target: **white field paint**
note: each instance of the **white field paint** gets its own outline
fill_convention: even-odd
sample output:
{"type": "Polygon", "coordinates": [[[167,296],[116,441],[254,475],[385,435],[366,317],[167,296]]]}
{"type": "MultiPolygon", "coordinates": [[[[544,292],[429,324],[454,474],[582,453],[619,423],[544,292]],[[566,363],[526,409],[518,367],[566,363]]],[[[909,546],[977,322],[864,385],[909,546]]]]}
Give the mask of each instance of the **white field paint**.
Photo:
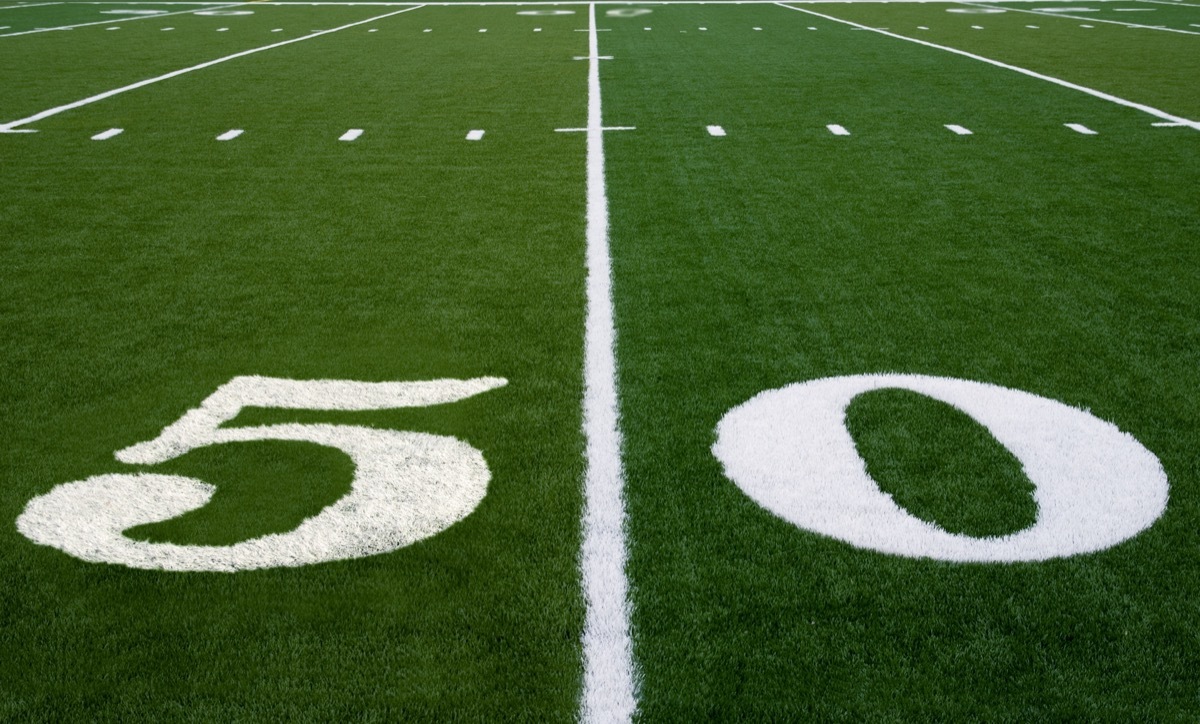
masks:
{"type": "MultiPolygon", "coordinates": [[[[486,1],[474,2],[444,1],[419,3],[431,7],[479,7],[502,6],[524,7],[585,5],[593,4],[587,0],[512,0],[486,1]]],[[[414,2],[367,1],[361,2],[345,2],[324,0],[316,2],[293,2],[273,4],[272,7],[363,6],[401,6],[418,4],[414,2]]],[[[637,4],[676,5],[753,5],[776,4],[777,0],[655,0],[637,4]]],[[[133,0],[126,2],[119,0],[88,0],[87,4],[98,5],[133,5],[146,4],[158,6],[177,5],[214,5],[218,2],[133,0]]],[[[911,4],[957,4],[962,0],[852,0],[861,4],[911,4]]],[[[851,0],[794,0],[799,4],[850,4],[851,0]]],[[[1048,2],[1072,2],[1076,0],[1006,0],[1010,2],[1022,2],[1044,4],[1048,2]]],[[[597,5],[627,5],[630,0],[600,0],[597,5]]],[[[1125,0],[1095,0],[1095,3],[1120,2],[1125,0]]],[[[1159,2],[1159,4],[1188,6],[1185,3],[1159,2]]],[[[1133,0],[1141,2],[1151,2],[1156,0],[1133,0]]]]}
{"type": "MultiPolygon", "coordinates": [[[[533,7],[548,6],[552,7],[593,4],[588,0],[510,0],[467,2],[443,1],[419,3],[419,4],[434,7],[533,7]]],[[[375,0],[360,2],[346,2],[324,0],[316,2],[291,2],[272,4],[272,7],[365,6],[378,6],[385,7],[414,5],[418,3],[375,0]]],[[[650,0],[639,4],[672,5],[754,5],[777,4],[777,0],[650,0]]],[[[119,0],[88,0],[85,4],[98,5],[121,5],[125,6],[145,4],[159,6],[182,5],[204,6],[220,4],[219,2],[134,0],[127,2],[119,0]]],[[[912,4],[959,4],[962,0],[852,0],[860,4],[912,4]]],[[[799,4],[851,4],[851,0],[794,0],[799,4]]],[[[1043,5],[1049,2],[1072,2],[1076,0],[1006,0],[1012,2],[1037,3],[1043,5]]],[[[600,0],[596,5],[627,5],[630,0],[600,0]]],[[[1122,2],[1126,0],[1095,0],[1095,3],[1122,2]]],[[[1158,4],[1189,6],[1185,4],[1171,1],[1158,4]]],[[[1153,2],[1157,0],[1133,0],[1140,2],[1153,2]]]]}
{"type": "Polygon", "coordinates": [[[360,137],[363,133],[363,129],[348,129],[343,135],[339,137],[338,141],[353,141],[360,137]]]}
{"type": "Polygon", "coordinates": [[[120,128],[112,128],[96,134],[91,137],[91,140],[100,141],[107,140],[119,135],[124,131],[120,128]]]}
{"type": "Polygon", "coordinates": [[[960,125],[948,124],[944,126],[949,130],[958,135],[972,135],[972,131],[960,125]]]}
{"type": "Polygon", "coordinates": [[[830,124],[826,126],[829,131],[834,135],[841,136],[847,136],[851,135],[849,131],[841,125],[834,124],[830,124]]]}
{"type": "Polygon", "coordinates": [[[466,136],[466,140],[471,141],[479,141],[484,137],[485,131],[476,129],[476,130],[470,130],[466,136]]]}
{"type": "Polygon", "coordinates": [[[1149,8],[1113,8],[1113,12],[1153,12],[1157,9],[1149,8]]]}
{"type": "Polygon", "coordinates": [[[164,32],[168,31],[172,31],[176,28],[172,27],[165,27],[160,30],[164,32]]]}
{"type": "Polygon", "coordinates": [[[1151,526],[1166,508],[1169,482],[1159,460],[1130,435],[1084,411],[1030,393],[979,382],[915,375],[880,374],[827,378],[766,391],[729,411],[717,426],[717,439],[712,449],[730,479],[759,505],[798,527],[863,548],[893,555],[961,562],[1001,562],[1038,561],[1099,551],[1119,544],[1151,526]],[[1033,485],[1038,511],[1034,525],[1010,535],[981,538],[951,533],[904,510],[872,480],[846,426],[846,409],[857,395],[879,389],[906,389],[954,406],[985,427],[1018,459],[1033,485]]]}
{"type": "Polygon", "coordinates": [[[527,10],[523,11],[518,11],[516,15],[529,16],[551,16],[574,15],[576,11],[572,10],[527,10]]]}
{"type": "MultiPolygon", "coordinates": [[[[0,37],[13,37],[37,33],[72,29],[77,28],[109,24],[115,22],[131,22],[184,14],[193,14],[195,10],[189,9],[172,12],[140,16],[116,18],[110,18],[105,20],[62,26],[41,28],[4,34],[0,37]]],[[[221,7],[237,7],[246,3],[238,3],[221,5],[221,7]]]]}
{"type": "Polygon", "coordinates": [[[716,125],[708,125],[707,128],[709,135],[716,137],[723,137],[727,135],[725,131],[722,126],[716,125]]]}
{"type": "Polygon", "coordinates": [[[588,114],[586,129],[587,181],[586,242],[587,276],[583,418],[587,460],[584,487],[583,537],[580,564],[586,610],[583,635],[584,673],[581,719],[587,724],[631,721],[636,710],[635,677],[630,624],[631,608],[627,589],[624,485],[615,357],[616,334],[613,310],[604,149],[596,5],[589,4],[589,33],[588,114]]]}
{"type": "Polygon", "coordinates": [[[326,30],[243,51],[185,68],[170,72],[88,97],[84,99],[42,111],[26,118],[0,125],[0,133],[7,132],[24,125],[32,123],[133,90],[250,55],[308,40],[380,20],[424,7],[423,5],[416,5],[326,30]]]}
{"type": "Polygon", "coordinates": [[[609,17],[629,18],[643,16],[654,12],[650,9],[642,8],[617,8],[606,11],[605,15],[609,17]]]}
{"type": "Polygon", "coordinates": [[[479,29],[478,33],[484,33],[488,32],[486,28],[479,29]]]}
{"type": "Polygon", "coordinates": [[[48,2],[44,3],[35,3],[16,5],[6,6],[0,7],[0,10],[27,8],[50,6],[65,4],[62,2],[48,2]]]}
{"type": "MultiPolygon", "coordinates": [[[[1194,31],[1124,22],[1093,17],[1081,18],[1076,14],[1082,12],[1098,12],[1098,9],[1086,8],[1042,8],[1026,9],[1013,7],[1008,9],[1016,12],[1039,15],[1058,17],[1068,19],[1085,20],[1089,22],[1097,22],[1135,28],[1157,30],[1192,35],[1200,35],[1200,33],[1194,31]]],[[[992,6],[973,3],[972,7],[988,8],[992,6]]],[[[1090,25],[1082,25],[1079,27],[1090,28],[1095,27],[1090,25]]]]}
{"type": "Polygon", "coordinates": [[[114,31],[122,29],[118,26],[112,26],[114,27],[109,27],[105,29],[108,31],[114,31]]]}
{"type": "Polygon", "coordinates": [[[253,15],[255,11],[249,10],[212,10],[198,11],[193,14],[200,16],[238,16],[253,15]]]}
{"type": "Polygon", "coordinates": [[[1081,124],[1075,123],[1064,123],[1065,126],[1070,129],[1084,135],[1098,135],[1097,132],[1081,124]]]}
{"type": "Polygon", "coordinates": [[[276,33],[281,32],[284,30],[281,28],[275,28],[277,29],[273,29],[269,32],[276,33]]]}
{"type": "Polygon", "coordinates": [[[215,137],[217,141],[229,141],[238,137],[244,133],[244,129],[231,129],[215,137]]]}
{"type": "Polygon", "coordinates": [[[1100,91],[1047,75],[958,49],[866,26],[803,8],[777,2],[779,7],[816,16],[842,24],[857,27],[897,39],[948,52],[1012,71],[1074,90],[1157,117],[1163,120],[1179,123],[1200,131],[1200,121],[1194,121],[1162,111],[1147,105],[1131,101],[1100,91]]]}
{"type": "Polygon", "coordinates": [[[110,10],[104,10],[100,11],[101,14],[122,15],[159,15],[168,13],[164,10],[132,9],[114,9],[110,10]]]}
{"type": "Polygon", "coordinates": [[[195,478],[144,473],[102,475],[64,484],[30,501],[17,521],[18,531],[36,543],[54,547],[83,560],[118,564],[141,569],[225,572],[306,565],[386,553],[437,534],[473,511],[486,494],[490,473],[481,452],[454,437],[346,425],[292,424],[222,428],[246,406],[296,410],[371,410],[426,406],[458,401],[503,386],[507,381],[497,378],[370,383],[335,380],[301,381],[261,377],[237,377],[219,388],[200,405],[163,430],[157,438],[116,452],[117,460],[128,464],[151,465],[169,461],[197,448],[229,443],[266,440],[305,441],[341,450],[353,460],[355,468],[350,493],[288,533],[272,534],[226,546],[182,545],[135,541],[122,534],[132,526],[167,520],[207,504],[215,488],[195,478]]]}
{"type": "Polygon", "coordinates": [[[216,32],[225,32],[229,30],[229,28],[227,27],[224,27],[216,29],[216,32]]]}

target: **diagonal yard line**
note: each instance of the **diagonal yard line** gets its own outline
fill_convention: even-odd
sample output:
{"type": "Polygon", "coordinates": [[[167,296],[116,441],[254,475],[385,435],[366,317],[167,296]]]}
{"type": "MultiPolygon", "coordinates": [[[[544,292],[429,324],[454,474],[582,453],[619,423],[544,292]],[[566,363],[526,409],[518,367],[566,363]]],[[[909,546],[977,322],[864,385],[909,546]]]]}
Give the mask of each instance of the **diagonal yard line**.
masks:
{"type": "Polygon", "coordinates": [[[1128,27],[1191,35],[1200,35],[1200,32],[1192,31],[1111,20],[1092,17],[1084,17],[1056,12],[1047,12],[1035,9],[1031,10],[1004,5],[1000,6],[974,2],[962,2],[964,6],[998,9],[1050,17],[1054,17],[1092,22],[1111,24],[1128,27]]]}
{"type": "Polygon", "coordinates": [[[1167,121],[1200,130],[1200,121],[1195,121],[1180,117],[1143,104],[1131,101],[1100,91],[1047,75],[961,50],[898,34],[809,10],[777,2],[778,6],[901,40],[952,53],[983,62],[1087,94],[1091,96],[1137,110],[1167,121]]]}
{"type": "Polygon", "coordinates": [[[186,68],[181,69],[92,96],[75,102],[43,111],[26,118],[0,125],[0,132],[8,132],[20,126],[25,125],[133,90],[232,60],[265,51],[308,40],[350,28],[380,20],[423,7],[422,5],[417,5],[334,28],[260,47],[247,50],[186,68]]]}
{"type": "Polygon", "coordinates": [[[144,15],[132,17],[116,17],[105,20],[78,24],[45,28],[38,28],[31,30],[0,34],[0,38],[26,35],[47,32],[59,31],[98,25],[110,25],[118,23],[167,17],[174,15],[193,13],[204,10],[216,10],[237,7],[248,4],[244,2],[238,2],[212,7],[196,8],[152,15],[144,15]]]}
{"type": "Polygon", "coordinates": [[[583,423],[586,445],[583,533],[580,565],[586,610],[583,637],[584,674],[581,720],[587,724],[631,721],[636,709],[635,679],[630,628],[631,605],[628,596],[624,490],[615,357],[616,336],[613,310],[608,205],[606,190],[598,46],[595,3],[589,6],[589,44],[588,113],[586,132],[587,182],[586,236],[587,275],[583,423]]]}
{"type": "Polygon", "coordinates": [[[1181,7],[1200,7],[1200,5],[1178,2],[1169,2],[1165,0],[1134,0],[1139,2],[1156,4],[1181,7]]]}
{"type": "Polygon", "coordinates": [[[63,2],[46,2],[42,3],[34,3],[23,5],[16,5],[0,7],[0,10],[27,8],[50,6],[63,4],[63,2]]]}

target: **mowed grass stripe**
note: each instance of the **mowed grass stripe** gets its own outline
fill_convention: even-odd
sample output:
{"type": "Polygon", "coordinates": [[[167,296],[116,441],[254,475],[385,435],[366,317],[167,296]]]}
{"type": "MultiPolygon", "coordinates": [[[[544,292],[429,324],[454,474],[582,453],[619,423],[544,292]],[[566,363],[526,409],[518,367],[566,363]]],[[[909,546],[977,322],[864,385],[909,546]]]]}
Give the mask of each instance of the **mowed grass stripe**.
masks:
{"type": "MultiPolygon", "coordinates": [[[[1187,544],[1200,510],[1194,455],[1200,291],[1194,235],[1200,221],[1190,189],[1199,181],[1200,137],[1151,128],[1137,112],[974,61],[821,21],[815,34],[804,14],[755,8],[656,8],[652,34],[613,21],[603,47],[617,59],[605,66],[606,113],[640,130],[607,138],[632,554],[630,565],[643,717],[695,719],[1170,718],[1191,713],[1199,652],[1191,643],[1200,552],[1187,544]],[[796,529],[755,505],[725,478],[710,449],[718,419],[759,392],[798,381],[869,372],[919,373],[993,382],[1078,405],[1130,432],[1161,458],[1173,486],[1167,514],[1141,536],[1100,554],[1034,565],[956,565],[878,555],[796,529]],[[1086,138],[1058,125],[1061,114],[1105,132],[1086,138]],[[738,130],[717,144],[702,131],[708,118],[738,130]],[[855,131],[840,139],[824,130],[831,120],[855,131]],[[975,132],[960,139],[942,128],[953,121],[975,132]],[[709,34],[679,33],[703,25],[709,34]]],[[[955,458],[945,467],[954,485],[937,492],[905,474],[888,475],[888,488],[937,521],[939,506],[970,489],[989,527],[1024,526],[1028,511],[997,517],[1029,484],[1005,467],[983,487],[957,475],[976,460],[955,458]]],[[[935,412],[913,408],[873,432],[897,445],[939,430],[934,449],[964,450],[973,433],[938,426],[935,412]]],[[[898,461],[872,458],[884,467],[929,464],[919,450],[898,461]]]]}
{"type": "MultiPolygon", "coordinates": [[[[579,709],[583,610],[579,587],[584,205],[584,153],[578,138],[551,131],[585,117],[586,64],[571,60],[583,44],[572,19],[536,18],[558,30],[527,46],[503,42],[531,21],[503,8],[432,18],[439,33],[417,45],[362,32],[262,53],[245,69],[226,64],[47,119],[42,132],[5,151],[0,239],[6,260],[0,305],[5,311],[3,431],[7,438],[0,536],[5,650],[22,652],[0,672],[6,714],[63,719],[134,716],[166,719],[183,710],[201,718],[574,719],[579,709]],[[152,436],[235,374],[376,381],[504,376],[509,385],[461,403],[364,414],[247,410],[233,425],[293,422],[362,425],[456,436],[482,451],[493,476],[479,509],[441,535],[392,554],[354,561],[235,575],[163,574],[86,563],[24,540],[11,524],[30,498],[68,480],[132,469],[113,460],[113,450],[152,436]],[[98,144],[88,136],[108,126],[126,128],[121,138],[98,144]],[[247,129],[234,143],[211,140],[229,127],[247,129]],[[336,140],[350,126],[367,130],[354,144],[336,140]],[[461,140],[472,126],[489,130],[479,144],[461,140]],[[483,16],[491,30],[483,46],[475,24],[483,16]],[[483,70],[504,82],[480,83],[483,70]]],[[[291,527],[344,492],[348,473],[343,455],[296,442],[211,446],[154,471],[195,476],[219,488],[209,508],[139,534],[180,543],[227,542],[291,527]]]]}

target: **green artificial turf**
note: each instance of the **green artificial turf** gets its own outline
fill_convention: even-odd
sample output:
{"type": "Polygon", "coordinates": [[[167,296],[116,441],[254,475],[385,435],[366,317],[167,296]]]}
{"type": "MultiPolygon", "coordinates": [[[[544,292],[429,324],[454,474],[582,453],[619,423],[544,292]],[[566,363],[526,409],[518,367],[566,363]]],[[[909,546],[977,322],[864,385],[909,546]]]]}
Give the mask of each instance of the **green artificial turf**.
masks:
{"type": "MultiPolygon", "coordinates": [[[[518,15],[519,7],[429,7],[216,65],[44,119],[33,134],[0,134],[0,437],[0,718],[10,720],[573,720],[579,716],[584,608],[579,579],[584,458],[585,134],[587,111],[587,6],[570,15],[518,15]],[[29,541],[13,525],[29,500],[69,480],[139,470],[196,477],[217,487],[208,506],[127,533],[138,540],[219,546],[291,529],[345,494],[354,471],[343,453],[302,442],[211,445],[149,469],[119,464],[113,451],[153,437],[236,375],[296,378],[394,381],[501,376],[509,385],[454,404],[364,413],[244,409],[230,427],[292,422],[355,425],[455,436],[482,451],[493,476],[480,507],[442,533],[384,556],[235,574],[155,572],[86,562],[29,541]],[[89,139],[109,127],[125,132],[104,142],[89,139]]],[[[635,655],[642,720],[1192,720],[1200,709],[1200,550],[1192,542],[1200,508],[1200,246],[1200,133],[1153,126],[1149,115],[981,62],[774,5],[653,6],[631,18],[597,7],[604,124],[637,128],[605,134],[635,655]],[[1085,410],[1133,435],[1160,459],[1172,485],[1166,514],[1136,538],[1097,553],[1035,563],[961,564],[883,555],[799,529],[760,507],[725,476],[710,447],[724,413],[763,391],[818,378],[884,372],[959,377],[1027,391],[1085,410]]],[[[0,123],[170,71],[402,8],[259,3],[247,17],[181,15],[0,39],[0,123]]],[[[947,4],[819,4],[795,6],[987,56],[1192,118],[1198,114],[1196,37],[1025,14],[947,14],[947,4]]],[[[967,536],[1008,535],[1036,518],[1030,484],[1013,455],[967,414],[912,392],[880,389],[853,400],[846,425],[879,487],[915,516],[967,536]]],[[[25,28],[101,20],[100,6],[68,4],[0,11],[0,25],[25,28]]],[[[1120,1],[1102,9],[1141,6],[1181,29],[1194,9],[1120,1]]]]}
{"type": "MultiPolygon", "coordinates": [[[[1196,512],[1196,308],[1200,292],[1196,252],[1199,136],[1150,126],[1152,118],[984,64],[774,7],[744,8],[665,8],[605,35],[601,50],[623,60],[604,66],[606,122],[638,125],[640,131],[607,136],[615,282],[630,514],[636,653],[644,677],[641,706],[646,719],[999,720],[1182,718],[1196,711],[1196,554],[1186,522],[1196,512]],[[1160,521],[1135,539],[1094,555],[1028,564],[954,564],[881,555],[797,529],[757,506],[726,478],[709,450],[720,417],[759,392],[810,379],[875,372],[918,373],[992,382],[1082,407],[1130,432],[1161,458],[1172,483],[1170,508],[1160,521]],[[1087,138],[1063,128],[1065,121],[1105,130],[1087,138]],[[976,134],[960,138],[942,126],[964,124],[976,134]],[[844,124],[853,135],[833,137],[827,123],[844,124]],[[709,137],[707,124],[722,124],[726,138],[709,137]]],[[[874,436],[865,428],[890,408],[871,394],[853,403],[850,423],[872,474],[917,516],[999,534],[1029,520],[1028,484],[996,446],[939,404],[908,402],[874,436]],[[945,466],[986,474],[984,510],[938,508],[964,494],[953,478],[935,489],[921,462],[950,447],[962,448],[945,466]],[[898,449],[904,436],[922,438],[920,449],[898,449]],[[996,460],[983,472],[980,447],[996,460]]],[[[893,26],[911,7],[837,6],[832,12],[870,16],[871,26],[893,26]]]]}
{"type": "MultiPolygon", "coordinates": [[[[530,21],[509,11],[475,9],[469,14],[399,15],[377,32],[314,39],[125,95],[38,123],[39,134],[1,136],[5,193],[0,208],[5,272],[0,291],[4,359],[2,543],[0,718],[193,720],[492,719],[508,717],[571,719],[577,710],[582,615],[577,569],[582,464],[583,138],[551,132],[584,119],[586,65],[572,60],[584,40],[569,19],[539,18],[549,28],[536,45],[510,42],[530,21]],[[305,567],[235,574],[150,572],[80,561],[22,538],[12,523],[30,498],[66,481],[135,469],[113,460],[113,451],[151,437],[233,377],[248,374],[375,381],[503,376],[509,385],[455,404],[378,412],[325,413],[247,410],[232,425],[274,421],[365,425],[456,436],[481,450],[493,473],[487,496],[472,514],[443,533],[388,555],[305,567]],[[246,135],[223,145],[213,136],[235,126],[246,135]],[[111,126],[126,133],[103,143],[88,137],[111,126]],[[350,126],[367,130],[354,144],[336,140],[350,126]],[[482,143],[463,140],[472,128],[489,129],[482,143]]],[[[305,443],[260,442],[208,447],[148,471],[193,475],[218,487],[211,505],[172,521],[133,529],[132,538],[218,545],[291,528],[345,492],[351,467],[344,454],[305,443]]],[[[364,10],[288,10],[313,23],[364,10]]],[[[159,66],[188,61],[159,45],[159,66]]]]}

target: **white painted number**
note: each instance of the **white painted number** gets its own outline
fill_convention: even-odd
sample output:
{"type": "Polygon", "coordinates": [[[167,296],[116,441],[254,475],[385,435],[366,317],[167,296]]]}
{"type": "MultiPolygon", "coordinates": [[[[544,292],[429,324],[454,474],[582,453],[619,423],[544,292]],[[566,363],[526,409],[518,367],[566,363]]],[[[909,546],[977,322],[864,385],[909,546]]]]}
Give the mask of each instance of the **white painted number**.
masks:
{"type": "Polygon", "coordinates": [[[305,410],[372,410],[425,406],[459,401],[507,384],[500,378],[369,383],[334,380],[303,381],[251,376],[232,379],[152,440],[117,451],[118,461],[149,466],[173,459],[197,448],[224,443],[265,440],[307,441],[341,450],[351,458],[356,468],[349,494],[289,532],[264,536],[227,546],[183,545],[134,541],[121,533],[134,526],[166,520],[206,505],[214,493],[214,487],[194,478],[146,473],[101,475],[60,485],[29,502],[17,521],[18,531],[36,543],[51,546],[84,560],[120,564],[136,568],[182,571],[232,571],[296,566],[382,554],[435,535],[472,512],[484,496],[491,475],[480,451],[453,437],[346,425],[286,424],[221,428],[247,407],[305,410]]]}
{"type": "Polygon", "coordinates": [[[890,554],[963,562],[1037,561],[1103,550],[1128,539],[1151,526],[1167,506],[1168,480],[1159,460],[1130,435],[1084,411],[1030,393],[972,381],[913,375],[863,375],[820,379],[764,392],[728,412],[719,423],[713,451],[730,479],[761,506],[798,527],[868,549],[890,554]],[[883,492],[869,475],[845,425],[846,408],[858,394],[888,388],[907,389],[950,404],[978,421],[1019,460],[1036,489],[1037,519],[1031,527],[1002,537],[978,538],[952,533],[910,515],[883,492]]]}
{"type": "Polygon", "coordinates": [[[642,8],[619,8],[609,10],[605,13],[607,17],[629,18],[643,16],[651,13],[653,10],[642,8]]]}

